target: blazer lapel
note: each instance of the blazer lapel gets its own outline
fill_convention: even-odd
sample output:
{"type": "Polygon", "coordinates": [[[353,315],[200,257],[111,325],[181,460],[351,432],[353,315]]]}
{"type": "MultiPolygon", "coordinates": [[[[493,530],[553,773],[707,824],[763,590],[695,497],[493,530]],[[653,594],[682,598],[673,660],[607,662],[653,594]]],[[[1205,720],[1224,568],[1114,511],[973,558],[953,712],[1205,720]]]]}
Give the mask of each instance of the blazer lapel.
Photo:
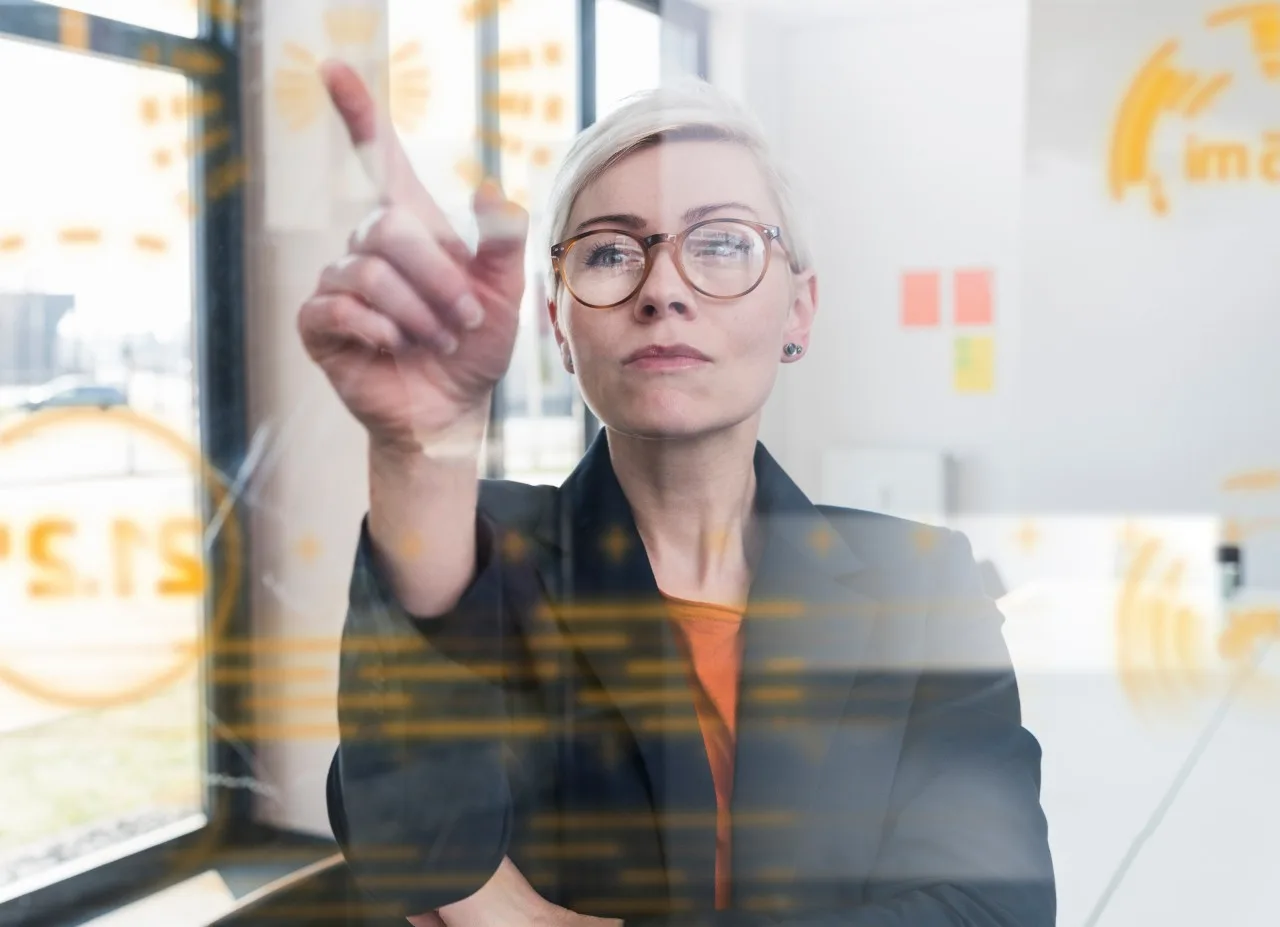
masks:
{"type": "Polygon", "coordinates": [[[814,833],[813,821],[806,821],[825,754],[834,737],[877,616],[878,600],[870,591],[874,570],[865,570],[863,562],[760,445],[756,453],[757,514],[765,541],[754,578],[744,625],[745,641],[739,703],[733,803],[733,867],[736,903],[744,902],[743,892],[774,891],[790,879],[807,834],[814,833]]]}
{"type": "Polygon", "coordinates": [[[588,673],[569,675],[596,692],[577,692],[574,716],[589,722],[594,713],[580,706],[605,703],[598,715],[605,724],[609,708],[619,713],[637,748],[655,814],[671,899],[704,907],[714,900],[715,793],[683,657],[628,503],[613,470],[603,429],[577,468],[562,486],[555,524],[544,524],[542,535],[561,549],[556,577],[549,577],[558,627],[588,673]]]}

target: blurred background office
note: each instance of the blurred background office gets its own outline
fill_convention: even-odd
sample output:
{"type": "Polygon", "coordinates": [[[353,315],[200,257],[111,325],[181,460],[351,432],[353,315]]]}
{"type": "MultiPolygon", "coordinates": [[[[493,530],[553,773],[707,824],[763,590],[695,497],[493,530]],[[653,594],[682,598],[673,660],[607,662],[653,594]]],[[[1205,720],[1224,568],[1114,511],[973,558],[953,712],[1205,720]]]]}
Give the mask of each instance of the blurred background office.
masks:
{"type": "MultiPolygon", "coordinates": [[[[1280,3],[1218,0],[342,0],[0,0],[0,677],[0,923],[225,924],[340,870],[325,815],[324,781],[334,744],[338,640],[357,528],[367,501],[362,435],[300,350],[295,309],[373,200],[315,73],[326,56],[341,56],[367,74],[428,186],[467,236],[471,190],[490,173],[540,221],[550,177],[572,136],[635,91],[695,73],[726,89],[756,112],[796,182],[820,274],[820,312],[809,357],[781,373],[761,438],[813,500],[887,511],[966,531],[1004,614],[1029,726],[1044,748],[1044,789],[1063,925],[1272,925],[1278,914],[1265,877],[1280,861],[1280,654],[1280,363],[1280,3]]],[[[558,362],[540,277],[531,272],[514,360],[495,407],[485,463],[490,476],[554,484],[568,474],[598,426],[558,362]]]]}

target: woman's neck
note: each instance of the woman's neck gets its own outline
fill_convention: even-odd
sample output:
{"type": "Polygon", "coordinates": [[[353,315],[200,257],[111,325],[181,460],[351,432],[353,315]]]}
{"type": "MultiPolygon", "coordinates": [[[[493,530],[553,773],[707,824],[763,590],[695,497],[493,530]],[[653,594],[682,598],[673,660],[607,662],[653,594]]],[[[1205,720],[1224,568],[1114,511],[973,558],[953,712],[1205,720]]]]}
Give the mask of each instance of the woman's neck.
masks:
{"type": "Polygon", "coordinates": [[[665,593],[682,598],[736,604],[744,602],[749,588],[755,490],[754,455],[759,423],[751,419],[735,427],[696,439],[680,440],[635,438],[610,431],[608,435],[611,461],[621,487],[628,500],[660,589],[665,593]]]}

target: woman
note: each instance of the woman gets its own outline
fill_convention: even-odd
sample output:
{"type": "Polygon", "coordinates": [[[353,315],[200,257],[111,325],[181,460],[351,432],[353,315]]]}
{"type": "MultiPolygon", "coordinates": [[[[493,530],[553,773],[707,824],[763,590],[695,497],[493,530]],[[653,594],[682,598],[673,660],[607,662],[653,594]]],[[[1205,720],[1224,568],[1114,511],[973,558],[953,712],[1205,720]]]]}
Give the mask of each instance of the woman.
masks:
{"type": "Polygon", "coordinates": [[[558,924],[1051,925],[1056,902],[1039,791],[1039,745],[1025,729],[1000,625],[963,536],[889,517],[812,505],[757,441],[760,415],[780,366],[804,359],[817,307],[816,277],[786,187],[752,121],[706,85],[641,96],[582,134],[569,154],[552,194],[549,310],[564,361],[605,428],[560,489],[476,479],[494,386],[509,365],[522,289],[526,216],[489,183],[474,198],[481,238],[473,252],[450,228],[350,69],[327,65],[325,83],[382,195],[382,207],[351,235],[348,254],[326,269],[298,318],[304,345],[369,434],[370,506],[359,543],[342,656],[339,747],[329,777],[330,816],[357,883],[369,898],[417,924],[558,924]]]}

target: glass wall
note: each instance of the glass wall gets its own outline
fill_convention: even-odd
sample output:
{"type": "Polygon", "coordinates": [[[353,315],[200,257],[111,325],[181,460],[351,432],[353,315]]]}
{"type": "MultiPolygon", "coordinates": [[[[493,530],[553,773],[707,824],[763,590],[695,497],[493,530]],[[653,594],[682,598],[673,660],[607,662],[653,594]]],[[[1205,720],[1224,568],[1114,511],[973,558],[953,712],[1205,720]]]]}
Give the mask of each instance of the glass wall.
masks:
{"type": "Polygon", "coordinates": [[[194,351],[192,157],[197,142],[190,117],[197,97],[180,74],[0,38],[0,86],[36,88],[36,93],[0,93],[0,124],[21,128],[21,143],[0,147],[0,521],[0,790],[6,796],[0,829],[0,900],[58,876],[59,871],[204,824],[202,712],[198,660],[207,614],[200,496],[202,431],[197,408],[197,358],[194,351]]]}
{"type": "MultiPolygon", "coordinates": [[[[0,922],[39,895],[38,910],[72,911],[82,895],[142,888],[157,873],[178,871],[152,849],[214,846],[221,810],[249,819],[255,745],[237,734],[252,676],[241,528],[230,486],[253,455],[236,421],[244,416],[242,251],[239,50],[200,34],[209,14],[228,36],[239,12],[229,0],[69,0],[64,4],[0,2],[0,121],[19,130],[0,150],[0,797],[0,905],[0,922]]],[[[658,83],[663,42],[661,17],[647,5],[598,0],[586,19],[580,0],[484,0],[446,4],[386,0],[385,49],[370,59],[405,149],[430,191],[466,237],[474,233],[470,196],[486,172],[499,175],[508,194],[530,210],[533,223],[517,348],[495,417],[505,477],[558,484],[582,454],[585,412],[573,380],[562,368],[547,314],[546,201],[553,173],[586,117],[607,112],[628,92],[658,83]]],[[[316,231],[307,197],[290,197],[315,177],[305,157],[326,116],[316,66],[343,29],[369,21],[367,11],[351,18],[329,14],[279,36],[280,18],[240,23],[261,52],[261,96],[270,124],[255,181],[268,230],[316,231]]]]}

